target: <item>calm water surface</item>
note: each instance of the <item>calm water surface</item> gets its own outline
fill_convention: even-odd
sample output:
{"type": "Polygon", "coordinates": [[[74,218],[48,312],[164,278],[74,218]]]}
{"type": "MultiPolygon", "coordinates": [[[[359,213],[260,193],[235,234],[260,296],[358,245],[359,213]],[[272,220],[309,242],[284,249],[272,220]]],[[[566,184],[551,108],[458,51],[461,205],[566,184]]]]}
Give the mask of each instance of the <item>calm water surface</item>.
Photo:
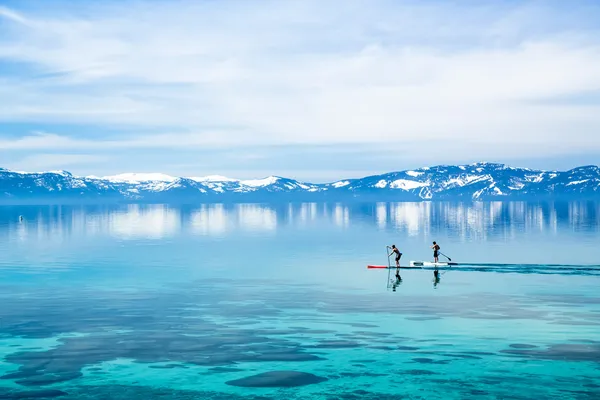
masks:
{"type": "Polygon", "coordinates": [[[205,205],[182,207],[129,205],[93,207],[0,207],[0,398],[121,399],[460,399],[598,399],[600,391],[600,203],[513,203],[449,203],[229,205],[205,205]],[[443,253],[462,265],[443,271],[437,283],[430,270],[401,270],[401,282],[394,279],[394,271],[366,269],[367,264],[388,264],[385,245],[396,244],[403,253],[402,265],[412,260],[433,260],[429,247],[434,239],[441,245],[443,253]]]}

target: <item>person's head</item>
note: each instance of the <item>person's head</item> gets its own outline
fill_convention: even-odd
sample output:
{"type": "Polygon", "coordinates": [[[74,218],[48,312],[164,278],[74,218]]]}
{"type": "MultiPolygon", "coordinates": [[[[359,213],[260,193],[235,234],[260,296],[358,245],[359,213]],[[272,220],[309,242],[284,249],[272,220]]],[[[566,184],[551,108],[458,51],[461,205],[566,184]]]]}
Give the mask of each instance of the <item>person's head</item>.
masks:
{"type": "Polygon", "coordinates": [[[393,248],[396,248],[396,246],[394,245],[390,246],[393,248]]]}
{"type": "Polygon", "coordinates": [[[436,243],[436,241],[433,241],[434,246],[436,243]]]}

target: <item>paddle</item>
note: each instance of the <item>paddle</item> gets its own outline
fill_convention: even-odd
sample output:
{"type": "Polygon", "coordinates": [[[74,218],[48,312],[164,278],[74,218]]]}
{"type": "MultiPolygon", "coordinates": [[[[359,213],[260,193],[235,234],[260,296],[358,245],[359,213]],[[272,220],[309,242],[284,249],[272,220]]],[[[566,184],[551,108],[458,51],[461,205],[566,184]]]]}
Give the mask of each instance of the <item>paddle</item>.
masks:
{"type": "Polygon", "coordinates": [[[386,253],[388,261],[388,268],[392,267],[391,266],[390,262],[390,258],[391,254],[388,253],[389,249],[391,249],[391,247],[387,245],[386,246],[386,253]]]}
{"type": "Polygon", "coordinates": [[[452,261],[451,258],[442,253],[438,251],[438,253],[442,255],[448,259],[450,261],[452,261]]]}

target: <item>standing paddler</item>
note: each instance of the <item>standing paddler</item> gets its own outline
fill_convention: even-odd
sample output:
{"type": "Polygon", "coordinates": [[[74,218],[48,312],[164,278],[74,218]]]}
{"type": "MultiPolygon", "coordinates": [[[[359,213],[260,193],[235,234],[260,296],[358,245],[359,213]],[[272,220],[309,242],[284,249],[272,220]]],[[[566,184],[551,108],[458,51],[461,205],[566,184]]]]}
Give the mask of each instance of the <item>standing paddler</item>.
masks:
{"type": "Polygon", "coordinates": [[[394,254],[396,255],[395,259],[397,269],[398,268],[400,267],[400,259],[402,255],[402,254],[394,244],[390,247],[392,248],[392,253],[389,254],[388,257],[394,254]]]}
{"type": "Polygon", "coordinates": [[[433,253],[434,259],[434,263],[438,263],[438,255],[440,248],[440,246],[435,242],[437,241],[433,241],[433,246],[430,247],[434,250],[434,255],[433,253]]]}

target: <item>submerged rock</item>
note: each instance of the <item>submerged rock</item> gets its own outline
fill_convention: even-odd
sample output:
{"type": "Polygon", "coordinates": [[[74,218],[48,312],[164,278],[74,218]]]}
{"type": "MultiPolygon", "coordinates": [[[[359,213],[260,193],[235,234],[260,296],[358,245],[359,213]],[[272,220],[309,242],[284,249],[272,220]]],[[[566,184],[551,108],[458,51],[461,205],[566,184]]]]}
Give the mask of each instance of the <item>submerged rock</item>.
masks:
{"type": "Polygon", "coordinates": [[[59,397],[67,395],[67,393],[59,390],[38,390],[36,391],[18,391],[0,392],[0,399],[25,399],[44,398],[46,399],[59,397]]]}
{"type": "Polygon", "coordinates": [[[272,371],[226,382],[226,384],[233,386],[246,387],[294,387],[320,383],[328,380],[328,379],[308,373],[293,371],[272,371]]]}

